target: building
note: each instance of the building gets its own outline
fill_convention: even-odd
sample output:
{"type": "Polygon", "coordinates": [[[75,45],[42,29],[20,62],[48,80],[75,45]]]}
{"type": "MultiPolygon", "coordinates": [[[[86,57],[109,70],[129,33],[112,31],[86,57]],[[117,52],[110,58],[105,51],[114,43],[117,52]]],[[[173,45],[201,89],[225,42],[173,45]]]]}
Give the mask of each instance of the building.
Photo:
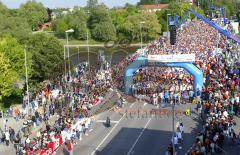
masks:
{"type": "Polygon", "coordinates": [[[159,11],[163,9],[168,7],[170,5],[168,4],[156,4],[154,5],[142,5],[142,7],[143,11],[150,12],[154,12],[159,11]]]}

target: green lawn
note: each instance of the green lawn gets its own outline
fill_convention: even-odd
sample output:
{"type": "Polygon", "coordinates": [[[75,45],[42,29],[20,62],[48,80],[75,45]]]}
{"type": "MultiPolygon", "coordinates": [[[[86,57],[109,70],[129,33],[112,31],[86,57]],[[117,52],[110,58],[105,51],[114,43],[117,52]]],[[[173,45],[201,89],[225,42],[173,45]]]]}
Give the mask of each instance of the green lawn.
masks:
{"type": "MultiPolygon", "coordinates": [[[[74,45],[78,45],[87,44],[87,41],[83,40],[70,39],[69,42],[69,44],[74,45]]],[[[99,42],[92,39],[90,39],[89,42],[89,44],[93,45],[94,44],[102,44],[105,42],[99,42]]],[[[64,44],[66,44],[66,39],[58,39],[64,44]]]]}

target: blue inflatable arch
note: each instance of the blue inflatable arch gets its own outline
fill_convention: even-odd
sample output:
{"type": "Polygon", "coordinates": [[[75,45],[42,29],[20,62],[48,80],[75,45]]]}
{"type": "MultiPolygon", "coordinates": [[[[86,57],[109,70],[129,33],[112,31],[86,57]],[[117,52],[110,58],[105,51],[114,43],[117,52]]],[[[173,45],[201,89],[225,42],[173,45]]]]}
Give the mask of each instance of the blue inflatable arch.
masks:
{"type": "MultiPolygon", "coordinates": [[[[172,62],[170,63],[155,63],[154,62],[155,66],[164,67],[162,66],[171,67],[180,67],[184,69],[194,77],[194,93],[196,97],[196,95],[198,90],[202,91],[203,83],[203,72],[196,67],[196,66],[191,63],[187,62],[172,62]]],[[[125,76],[124,80],[125,84],[125,93],[129,95],[132,95],[133,77],[138,69],[145,66],[148,66],[148,59],[145,57],[141,56],[139,57],[129,65],[125,71],[125,76]]]]}

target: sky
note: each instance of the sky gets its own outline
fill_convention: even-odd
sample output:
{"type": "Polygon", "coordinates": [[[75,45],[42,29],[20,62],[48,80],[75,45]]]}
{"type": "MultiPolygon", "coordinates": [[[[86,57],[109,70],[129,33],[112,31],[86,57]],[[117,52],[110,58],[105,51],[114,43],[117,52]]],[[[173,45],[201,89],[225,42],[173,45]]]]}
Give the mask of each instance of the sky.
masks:
{"type": "MultiPolygon", "coordinates": [[[[80,6],[86,6],[87,0],[37,0],[35,1],[41,2],[45,5],[44,6],[51,8],[61,7],[70,8],[77,5],[80,6]]],[[[99,3],[103,2],[104,3],[109,7],[111,8],[115,6],[124,6],[126,3],[135,4],[141,0],[98,0],[99,3]]],[[[21,5],[20,4],[25,2],[28,0],[0,0],[1,1],[9,8],[17,8],[21,5]]]]}

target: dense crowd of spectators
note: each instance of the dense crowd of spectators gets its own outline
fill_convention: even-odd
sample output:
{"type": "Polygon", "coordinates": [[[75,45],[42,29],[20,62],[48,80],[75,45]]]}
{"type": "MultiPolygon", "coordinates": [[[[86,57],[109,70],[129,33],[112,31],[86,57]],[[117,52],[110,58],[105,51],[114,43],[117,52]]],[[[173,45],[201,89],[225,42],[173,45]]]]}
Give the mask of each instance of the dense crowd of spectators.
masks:
{"type": "Polygon", "coordinates": [[[61,135],[63,141],[67,143],[71,140],[75,144],[76,137],[81,140],[82,134],[83,133],[87,134],[88,129],[91,125],[92,121],[88,116],[87,110],[90,110],[93,106],[97,105],[103,101],[105,96],[108,92],[108,90],[111,86],[111,78],[109,70],[97,70],[90,66],[89,68],[84,64],[77,65],[76,72],[72,74],[74,78],[66,77],[68,82],[60,81],[55,83],[51,82],[46,82],[42,90],[38,92],[31,94],[29,106],[27,106],[27,97],[24,95],[24,105],[28,108],[10,107],[8,110],[8,117],[3,120],[5,120],[4,127],[1,131],[1,143],[5,143],[8,147],[10,142],[15,145],[17,152],[19,155],[43,149],[48,144],[61,135]],[[17,121],[20,119],[24,119],[22,130],[16,131],[8,125],[8,118],[10,117],[14,117],[17,121]],[[30,139],[30,135],[41,123],[45,123],[45,128],[38,131],[34,138],[30,139]],[[49,119],[55,115],[57,113],[58,118],[54,124],[50,124],[49,119]]]}
{"type": "MultiPolygon", "coordinates": [[[[177,31],[177,41],[176,45],[171,45],[167,39],[162,37],[149,45],[145,48],[147,54],[156,54],[160,55],[167,54],[181,54],[194,53],[196,57],[195,65],[204,72],[204,86],[201,95],[201,100],[197,100],[198,102],[199,113],[203,121],[203,129],[198,135],[195,144],[189,154],[206,154],[210,152],[214,153],[222,150],[224,137],[232,137],[235,141],[238,137],[233,129],[234,123],[233,115],[240,115],[239,95],[240,75],[239,70],[236,66],[236,62],[239,62],[239,46],[232,43],[225,36],[220,36],[218,32],[201,21],[193,20],[177,31]]],[[[73,141],[78,138],[81,139],[81,134],[85,132],[91,125],[91,119],[87,119],[79,123],[75,123],[83,117],[78,111],[85,106],[89,109],[103,101],[104,97],[110,88],[116,88],[123,89],[124,79],[124,72],[126,68],[141,53],[136,53],[129,56],[110,69],[100,70],[81,64],[77,67],[73,77],[68,76],[65,80],[52,84],[50,83],[46,84],[42,91],[33,95],[31,102],[29,111],[11,107],[8,113],[17,119],[22,118],[27,118],[23,125],[23,136],[22,134],[7,126],[7,120],[2,131],[2,141],[9,145],[9,141],[17,143],[17,152],[41,149],[46,144],[52,141],[61,134],[65,141],[73,141]],[[32,128],[38,126],[41,122],[45,122],[47,130],[42,131],[38,131],[37,136],[32,142],[29,137],[32,131],[32,128]],[[48,119],[58,112],[59,118],[54,125],[50,125],[48,119]],[[21,142],[21,138],[25,136],[27,141],[21,142]],[[75,125],[74,129],[71,125],[75,125]]],[[[143,96],[151,103],[156,104],[163,102],[170,103],[172,99],[176,99],[177,103],[192,103],[194,98],[193,85],[193,77],[180,68],[173,68],[165,67],[159,68],[150,66],[139,69],[135,74],[133,89],[136,97],[143,96]]],[[[178,129],[178,135],[183,132],[178,129]]],[[[198,93],[194,96],[200,96],[198,93]]]]}
{"type": "Polygon", "coordinates": [[[165,101],[169,103],[169,102],[174,100],[175,99],[177,103],[184,103],[188,102],[193,99],[194,92],[193,91],[192,82],[193,84],[193,79],[191,75],[185,72],[182,68],[150,67],[145,67],[137,71],[134,77],[134,82],[135,84],[133,85],[134,95],[138,98],[144,99],[152,103],[153,103],[153,101],[157,99],[157,101],[156,105],[158,105],[158,103],[165,102],[165,101]]]}

